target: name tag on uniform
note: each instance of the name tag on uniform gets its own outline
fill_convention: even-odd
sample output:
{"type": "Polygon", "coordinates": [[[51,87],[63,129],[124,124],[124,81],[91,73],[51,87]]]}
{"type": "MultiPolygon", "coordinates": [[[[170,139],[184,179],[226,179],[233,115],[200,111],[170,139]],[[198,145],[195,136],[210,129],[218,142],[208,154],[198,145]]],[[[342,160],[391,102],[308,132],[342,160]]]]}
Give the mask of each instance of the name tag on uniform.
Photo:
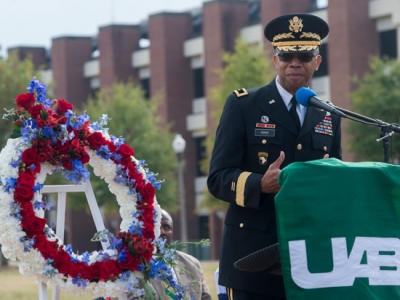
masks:
{"type": "Polygon", "coordinates": [[[275,129],[255,129],[255,136],[270,137],[275,137],[275,129]]]}

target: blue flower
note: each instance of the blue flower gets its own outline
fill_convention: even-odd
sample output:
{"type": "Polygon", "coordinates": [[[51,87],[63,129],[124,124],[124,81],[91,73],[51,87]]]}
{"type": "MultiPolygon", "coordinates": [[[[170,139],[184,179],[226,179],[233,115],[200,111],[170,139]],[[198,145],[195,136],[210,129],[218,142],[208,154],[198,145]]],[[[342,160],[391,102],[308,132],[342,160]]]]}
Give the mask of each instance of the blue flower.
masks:
{"type": "Polygon", "coordinates": [[[12,203],[10,203],[11,209],[10,215],[18,219],[18,220],[22,220],[22,216],[20,214],[21,208],[19,204],[14,202],[12,203]]]}
{"type": "Polygon", "coordinates": [[[17,179],[15,178],[5,178],[6,182],[3,188],[4,191],[8,193],[10,193],[11,188],[12,189],[15,189],[15,185],[17,181],[17,179]]]}
{"type": "Polygon", "coordinates": [[[144,228],[144,223],[143,221],[134,220],[131,224],[129,228],[128,227],[128,232],[132,234],[142,235],[142,228],[144,228]]]}
{"type": "Polygon", "coordinates": [[[30,252],[32,248],[35,243],[35,239],[34,238],[32,239],[28,239],[24,237],[20,237],[19,241],[23,244],[24,252],[30,252]]]}
{"type": "Polygon", "coordinates": [[[127,257],[127,249],[123,249],[119,252],[118,257],[118,262],[120,262],[120,263],[125,261],[127,257]]]}
{"type": "Polygon", "coordinates": [[[72,283],[78,286],[79,287],[86,287],[88,282],[90,282],[86,279],[81,279],[79,274],[78,276],[72,279],[72,283]]]}
{"type": "Polygon", "coordinates": [[[59,273],[58,269],[55,269],[52,265],[52,263],[55,261],[51,259],[46,259],[46,263],[48,263],[45,265],[43,273],[46,277],[51,278],[55,275],[59,273]]]}
{"type": "Polygon", "coordinates": [[[96,154],[104,159],[108,160],[112,155],[112,154],[107,145],[104,145],[102,146],[96,150],[96,154]]]}
{"type": "Polygon", "coordinates": [[[90,256],[89,252],[85,251],[82,255],[82,257],[81,261],[87,263],[85,264],[89,264],[90,260],[90,256]]]}
{"type": "Polygon", "coordinates": [[[55,237],[55,235],[53,231],[51,230],[52,229],[46,226],[44,229],[44,231],[45,235],[49,238],[55,237]]]}
{"type": "MultiPolygon", "coordinates": [[[[38,183],[33,187],[33,191],[36,192],[42,189],[44,185],[40,183],[38,183]]],[[[36,167],[33,163],[29,168],[34,170],[36,167]]]]}
{"type": "Polygon", "coordinates": [[[101,129],[101,128],[98,122],[97,121],[95,122],[91,123],[90,127],[95,131],[100,131],[101,129]]]}
{"type": "Polygon", "coordinates": [[[90,172],[85,168],[80,160],[76,159],[72,159],[71,162],[73,164],[73,168],[71,171],[65,170],[63,170],[64,177],[68,180],[76,184],[78,184],[85,181],[90,178],[90,172]]]}

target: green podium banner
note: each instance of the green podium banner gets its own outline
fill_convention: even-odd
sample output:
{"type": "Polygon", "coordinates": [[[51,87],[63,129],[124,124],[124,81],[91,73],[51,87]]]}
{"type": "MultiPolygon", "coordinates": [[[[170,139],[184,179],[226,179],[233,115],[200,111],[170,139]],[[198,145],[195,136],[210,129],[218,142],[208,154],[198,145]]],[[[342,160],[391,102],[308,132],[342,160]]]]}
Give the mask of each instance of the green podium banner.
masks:
{"type": "Polygon", "coordinates": [[[374,162],[350,163],[331,158],[314,161],[293,163],[281,171],[279,181],[282,187],[275,199],[281,260],[287,299],[323,300],[328,299],[352,300],[357,299],[400,299],[400,166],[374,162]]]}

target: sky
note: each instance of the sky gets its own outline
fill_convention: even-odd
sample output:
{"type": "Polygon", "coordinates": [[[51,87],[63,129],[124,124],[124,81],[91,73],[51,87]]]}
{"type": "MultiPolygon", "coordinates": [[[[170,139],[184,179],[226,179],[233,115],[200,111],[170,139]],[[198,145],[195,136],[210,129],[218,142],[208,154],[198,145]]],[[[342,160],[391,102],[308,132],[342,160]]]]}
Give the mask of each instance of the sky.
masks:
{"type": "Polygon", "coordinates": [[[0,56],[7,57],[7,48],[21,46],[34,46],[50,48],[52,38],[63,36],[96,36],[99,27],[112,24],[126,24],[133,25],[147,19],[149,15],[160,12],[180,12],[201,7],[205,0],[35,0],[0,0],[2,5],[0,11],[0,56]]]}

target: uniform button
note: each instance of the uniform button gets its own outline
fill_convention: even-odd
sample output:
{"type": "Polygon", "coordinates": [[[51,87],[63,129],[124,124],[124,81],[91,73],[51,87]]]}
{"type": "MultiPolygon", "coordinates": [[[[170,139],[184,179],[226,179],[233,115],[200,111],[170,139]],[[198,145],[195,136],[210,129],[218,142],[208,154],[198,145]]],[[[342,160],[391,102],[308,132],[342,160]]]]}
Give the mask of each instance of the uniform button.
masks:
{"type": "Polygon", "coordinates": [[[297,150],[302,150],[302,145],[300,144],[297,145],[297,150]]]}
{"type": "Polygon", "coordinates": [[[323,148],[326,153],[327,150],[327,146],[323,146],[325,147],[323,148]]]}
{"type": "Polygon", "coordinates": [[[241,228],[245,227],[244,226],[243,222],[242,224],[241,222],[239,226],[241,227],[239,228],[241,228]]]}
{"type": "Polygon", "coordinates": [[[264,138],[262,141],[262,144],[266,144],[267,142],[264,138]]]}

